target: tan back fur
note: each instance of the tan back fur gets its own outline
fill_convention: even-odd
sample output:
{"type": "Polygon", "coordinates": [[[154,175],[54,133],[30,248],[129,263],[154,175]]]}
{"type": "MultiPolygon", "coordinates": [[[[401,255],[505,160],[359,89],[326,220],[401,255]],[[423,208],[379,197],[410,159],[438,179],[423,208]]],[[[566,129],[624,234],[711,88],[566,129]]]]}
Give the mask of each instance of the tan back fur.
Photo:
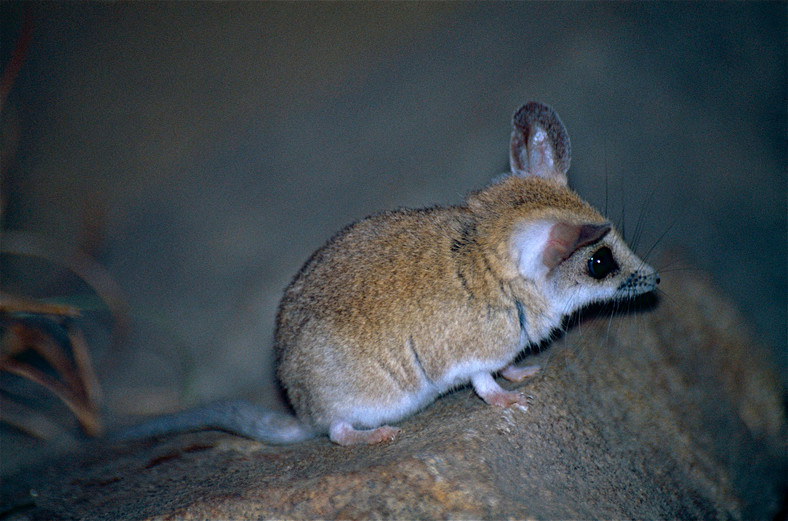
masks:
{"type": "Polygon", "coordinates": [[[299,418],[323,432],[340,420],[359,428],[373,428],[409,415],[453,387],[467,383],[476,374],[495,373],[509,365],[522,350],[547,338],[567,314],[590,302],[623,296],[621,282],[638,270],[645,283],[638,291],[646,291],[657,275],[628,249],[605,219],[566,185],[570,145],[562,124],[550,107],[534,103],[523,106],[515,115],[511,147],[512,175],[470,195],[462,206],[383,212],[348,226],[312,255],[285,292],[279,309],[275,341],[281,381],[299,418]],[[615,269],[598,280],[588,274],[589,259],[603,246],[615,255],[615,269]],[[572,285],[583,285],[582,290],[572,290],[572,285]]]}

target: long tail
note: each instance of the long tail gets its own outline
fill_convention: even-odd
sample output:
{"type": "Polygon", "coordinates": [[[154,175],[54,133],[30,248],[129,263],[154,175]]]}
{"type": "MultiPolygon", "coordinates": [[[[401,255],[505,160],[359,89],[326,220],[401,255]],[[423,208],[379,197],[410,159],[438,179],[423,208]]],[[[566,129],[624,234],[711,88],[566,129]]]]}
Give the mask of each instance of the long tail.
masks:
{"type": "Polygon", "coordinates": [[[137,425],[126,428],[109,435],[109,439],[119,441],[149,438],[199,430],[220,430],[248,438],[274,444],[285,444],[298,442],[315,437],[316,433],[294,416],[274,411],[240,400],[217,402],[201,407],[155,418],[137,425]]]}

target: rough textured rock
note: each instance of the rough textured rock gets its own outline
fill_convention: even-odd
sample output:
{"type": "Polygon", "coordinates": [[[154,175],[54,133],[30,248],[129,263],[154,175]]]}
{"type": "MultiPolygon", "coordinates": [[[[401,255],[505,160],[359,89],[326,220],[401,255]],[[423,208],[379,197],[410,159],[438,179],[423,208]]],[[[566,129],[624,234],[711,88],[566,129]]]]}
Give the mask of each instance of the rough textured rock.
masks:
{"type": "Polygon", "coordinates": [[[94,445],[44,468],[28,469],[2,480],[3,519],[171,519],[452,518],[588,519],[592,518],[689,519],[771,519],[779,511],[786,485],[786,427],[779,380],[762,354],[767,351],[752,338],[731,305],[698,272],[673,272],[664,277],[661,303],[653,310],[611,318],[606,313],[584,319],[538,358],[544,370],[519,387],[530,397],[530,406],[503,410],[487,406],[468,389],[452,393],[401,425],[404,434],[393,443],[374,447],[338,448],[324,438],[289,447],[269,446],[214,432],[204,432],[114,447],[94,445]]]}

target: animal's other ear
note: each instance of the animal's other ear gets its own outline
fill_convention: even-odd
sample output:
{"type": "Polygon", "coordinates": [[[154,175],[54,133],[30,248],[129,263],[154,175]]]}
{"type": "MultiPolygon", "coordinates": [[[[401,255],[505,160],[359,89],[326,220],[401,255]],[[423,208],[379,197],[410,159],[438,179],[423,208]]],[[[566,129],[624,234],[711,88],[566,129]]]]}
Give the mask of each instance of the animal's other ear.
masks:
{"type": "Polygon", "coordinates": [[[599,224],[575,224],[563,222],[545,221],[540,221],[523,226],[515,234],[512,241],[512,251],[520,273],[525,277],[535,279],[543,277],[550,271],[572,255],[577,249],[600,241],[611,229],[611,225],[607,223],[599,224]]]}
{"type": "Polygon", "coordinates": [[[538,176],[567,184],[567,172],[570,166],[571,154],[570,141],[566,130],[555,111],[548,106],[537,102],[529,102],[516,111],[513,117],[513,130],[510,142],[510,166],[513,174],[521,176],[538,176]]]}

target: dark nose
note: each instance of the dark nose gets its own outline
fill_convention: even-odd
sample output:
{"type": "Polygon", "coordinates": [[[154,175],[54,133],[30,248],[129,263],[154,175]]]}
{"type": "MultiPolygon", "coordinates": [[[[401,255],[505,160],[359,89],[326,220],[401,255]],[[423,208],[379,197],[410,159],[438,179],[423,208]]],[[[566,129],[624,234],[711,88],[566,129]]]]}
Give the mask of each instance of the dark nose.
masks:
{"type": "Polygon", "coordinates": [[[656,279],[656,284],[658,285],[660,282],[660,278],[657,274],[656,279]]]}

